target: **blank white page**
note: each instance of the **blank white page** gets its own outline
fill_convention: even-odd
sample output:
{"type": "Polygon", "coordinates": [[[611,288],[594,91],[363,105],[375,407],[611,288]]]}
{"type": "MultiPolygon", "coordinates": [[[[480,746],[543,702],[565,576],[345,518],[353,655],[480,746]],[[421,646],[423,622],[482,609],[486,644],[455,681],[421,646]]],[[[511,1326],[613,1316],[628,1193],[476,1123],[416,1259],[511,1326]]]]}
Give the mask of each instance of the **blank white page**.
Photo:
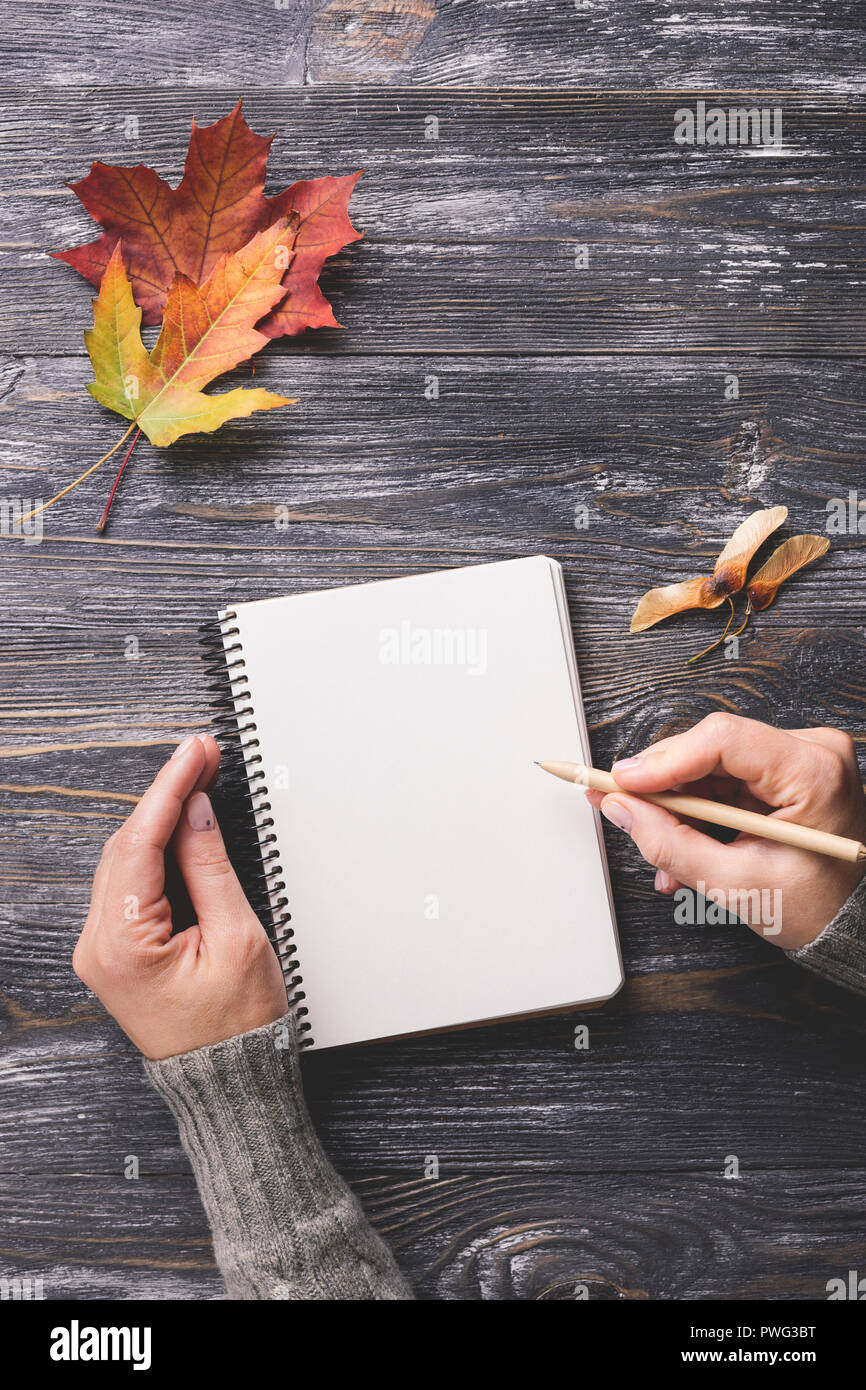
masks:
{"type": "Polygon", "coordinates": [[[441,1028],[608,998],[623,981],[601,826],[580,790],[541,771],[533,760],[551,758],[590,762],[561,570],[554,560],[536,557],[233,606],[241,644],[261,754],[314,1044],[318,1048],[441,1028]]]}

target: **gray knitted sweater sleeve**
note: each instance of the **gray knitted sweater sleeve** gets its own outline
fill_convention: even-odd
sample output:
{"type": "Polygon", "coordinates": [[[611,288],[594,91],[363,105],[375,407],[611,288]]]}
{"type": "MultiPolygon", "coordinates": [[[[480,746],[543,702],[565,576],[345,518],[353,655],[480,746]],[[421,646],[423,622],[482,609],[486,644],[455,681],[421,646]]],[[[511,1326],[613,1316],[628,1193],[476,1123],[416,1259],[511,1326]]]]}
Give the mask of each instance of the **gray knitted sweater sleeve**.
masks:
{"type": "MultiPolygon", "coordinates": [[[[386,1245],[369,1225],[356,1198],[332,1168],[312,1128],[303,1098],[294,1021],[288,1014],[283,1019],[220,1043],[162,1061],[144,1063],[148,1075],[175,1115],[213,1234],[215,1253],[230,1297],[241,1299],[409,1299],[413,1296],[386,1245]]],[[[788,953],[794,961],[846,988],[866,995],[866,879],[812,944],[788,953]]]]}
{"type": "Polygon", "coordinates": [[[866,875],[834,918],[810,944],[788,954],[790,958],[839,985],[860,994],[866,994],[866,875]]]}
{"type": "Polygon", "coordinates": [[[146,1073],[176,1118],[213,1235],[215,1253],[229,1296],[234,1299],[323,1300],[399,1300],[413,1297],[387,1246],[369,1224],[356,1197],[333,1169],[314,1132],[303,1097],[294,1020],[289,1013],[280,1020],[219,1043],[161,1061],[145,1061],[146,1073]]]}

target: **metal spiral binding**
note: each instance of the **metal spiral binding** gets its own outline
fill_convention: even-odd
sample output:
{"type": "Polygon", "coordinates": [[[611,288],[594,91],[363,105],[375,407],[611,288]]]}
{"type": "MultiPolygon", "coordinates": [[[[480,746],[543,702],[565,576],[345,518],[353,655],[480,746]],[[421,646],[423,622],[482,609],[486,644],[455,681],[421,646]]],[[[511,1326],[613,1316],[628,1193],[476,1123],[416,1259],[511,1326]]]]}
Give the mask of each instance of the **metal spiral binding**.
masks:
{"type": "Polygon", "coordinates": [[[211,798],[230,858],[255,912],[264,923],[279,960],[287,987],[288,1003],[298,1020],[299,1048],[314,1045],[303,988],[284,880],[271,817],[271,804],[260,753],[255,718],[245,672],[245,662],[234,610],[227,610],[199,627],[199,641],[205,652],[205,671],[215,682],[208,686],[213,713],[212,728],[221,750],[220,777],[211,798]]]}

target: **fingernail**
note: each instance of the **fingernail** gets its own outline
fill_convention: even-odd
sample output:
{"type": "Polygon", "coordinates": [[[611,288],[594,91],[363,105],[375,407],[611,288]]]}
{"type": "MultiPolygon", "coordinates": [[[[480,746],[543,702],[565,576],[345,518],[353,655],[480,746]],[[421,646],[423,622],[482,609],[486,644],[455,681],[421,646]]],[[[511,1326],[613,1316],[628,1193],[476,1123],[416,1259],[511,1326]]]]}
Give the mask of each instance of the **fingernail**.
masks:
{"type": "Polygon", "coordinates": [[[657,892],[666,893],[671,891],[674,882],[666,872],[660,869],[656,872],[654,885],[657,892]]]}
{"type": "Polygon", "coordinates": [[[642,763],[643,759],[642,755],[637,755],[626,759],[616,761],[613,765],[612,772],[615,777],[617,770],[629,770],[637,766],[642,763]]]}
{"type": "Polygon", "coordinates": [[[626,832],[630,832],[632,824],[632,814],[626,807],[611,799],[607,799],[601,806],[602,812],[607,819],[616,826],[626,832]]]}
{"type": "Polygon", "coordinates": [[[181,742],[174,751],[172,755],[172,759],[181,756],[191,745],[197,741],[197,735],[190,735],[181,742]]]}
{"type": "Polygon", "coordinates": [[[188,800],[186,811],[187,821],[191,829],[198,831],[212,830],[215,826],[215,819],[210,800],[205,792],[197,792],[188,800]]]}

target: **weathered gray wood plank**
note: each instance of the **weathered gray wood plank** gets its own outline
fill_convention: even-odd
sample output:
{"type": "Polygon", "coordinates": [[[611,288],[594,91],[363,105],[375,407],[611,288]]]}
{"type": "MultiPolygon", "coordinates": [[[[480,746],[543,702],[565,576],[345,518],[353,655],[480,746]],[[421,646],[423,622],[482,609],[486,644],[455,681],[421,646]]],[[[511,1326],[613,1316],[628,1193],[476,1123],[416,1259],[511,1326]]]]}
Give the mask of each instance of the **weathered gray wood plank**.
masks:
{"type": "MultiPolygon", "coordinates": [[[[591,557],[584,583],[606,585],[605,601],[623,612],[666,566],[676,578],[708,563],[750,505],[787,504],[797,529],[824,530],[829,502],[861,484],[866,438],[866,374],[859,363],[757,360],[733,355],[716,362],[686,357],[518,358],[327,359],[273,355],[269,348],[255,360],[255,383],[299,397],[299,404],[157,450],[141,439],[124,480],[107,538],[93,532],[109,488],[113,460],[44,516],[45,537],[62,547],[0,545],[0,563],[40,568],[49,587],[58,565],[93,567],[108,576],[169,566],[173,579],[165,598],[181,621],[191,585],[220,586],[216,599],[276,567],[298,583],[348,582],[360,562],[362,577],[388,566],[432,566],[484,554],[553,546],[565,558],[591,557]],[[580,506],[586,506],[586,529],[574,528],[580,506]],[[726,399],[736,378],[738,399],[726,399]],[[379,557],[387,542],[394,558],[379,557]]],[[[85,356],[74,358],[0,358],[0,494],[48,499],[118,440],[127,423],[96,404],[84,389],[93,374],[85,356]]],[[[785,597],[786,608],[799,592],[828,595],[819,619],[849,618],[846,585],[824,588],[824,577],[850,567],[852,584],[862,576],[860,536],[839,535],[829,561],[804,573],[785,597]]],[[[95,585],[80,595],[90,622],[108,618],[95,585]]],[[[784,622],[780,603],[761,622],[784,622]]],[[[250,380],[249,371],[235,374],[228,385],[250,380]]]]}
{"type": "MultiPolygon", "coordinates": [[[[731,1152],[750,1168],[849,1167],[861,1163],[866,1119],[862,1080],[866,1041],[859,1003],[745,941],[746,929],[725,929],[736,938],[738,964],[712,969],[694,968],[702,955],[701,930],[674,928],[667,908],[667,942],[673,969],[633,976],[623,998],[605,1009],[306,1058],[307,1097],[319,1132],[336,1162],[360,1173],[423,1171],[426,1155],[436,1154],[443,1172],[665,1173],[672,1168],[715,1172],[731,1152]],[[589,1051],[574,1050],[575,1023],[589,1025],[589,1051]]],[[[85,1008],[82,990],[63,1014],[69,991],[46,983],[38,1016],[29,1016],[11,993],[4,1001],[6,1044],[1,1080],[6,1099],[0,1124],[4,1173],[94,1173],[122,1176],[125,1155],[138,1154],[143,1165],[176,1172],[186,1168],[174,1123],[144,1079],[139,1057],[97,1007],[85,1008]]],[[[629,968],[635,957],[634,894],[623,903],[623,933],[629,968]]],[[[49,936],[38,915],[29,924],[38,943],[49,936]]],[[[664,909],[647,901],[643,909],[660,924],[664,909]]]]}
{"type": "Polygon", "coordinates": [[[530,5],[515,5],[503,0],[377,0],[274,0],[251,9],[221,0],[208,6],[206,19],[177,0],[161,5],[158,24],[149,6],[90,0],[76,6],[74,23],[59,24],[57,8],[43,0],[10,7],[5,49],[18,81],[28,72],[38,72],[44,84],[73,86],[137,81],[162,86],[349,83],[490,84],[674,87],[749,87],[861,89],[863,54],[862,11],[853,0],[835,0],[817,7],[803,0],[780,6],[771,0],[755,0],[742,11],[699,0],[685,11],[672,0],[649,6],[636,0],[536,0],[530,5]]]}
{"type": "MultiPolygon", "coordinates": [[[[421,1298],[453,1300],[571,1300],[582,1283],[590,1299],[727,1299],[734,1288],[745,1299],[824,1299],[829,1279],[846,1278],[859,1257],[850,1236],[865,1220],[863,1170],[758,1172],[744,1165],[738,1180],[724,1180],[721,1172],[579,1177],[540,1174],[441,1175],[438,1181],[424,1180],[416,1170],[390,1178],[356,1178],[356,1190],[421,1298]]],[[[143,1167],[140,1178],[31,1178],[26,1191],[0,1182],[0,1267],[5,1275],[41,1277],[46,1299],[220,1298],[223,1294],[194,1185],[188,1176],[167,1178],[143,1167]]]]}
{"type": "MultiPolygon", "coordinates": [[[[831,556],[799,577],[744,641],[740,658],[687,669],[685,659],[719,627],[718,615],[686,616],[642,638],[627,637],[628,616],[640,591],[658,580],[706,570],[729,532],[753,506],[786,501],[793,529],[823,529],[827,500],[856,486],[864,441],[863,370],[853,363],[728,361],[741,380],[740,400],[724,400],[724,372],[691,359],[443,359],[438,401],[425,400],[423,360],[261,358],[257,380],[278,386],[290,364],[302,402],[278,429],[275,416],[166,453],[137,455],[108,538],[91,537],[103,494],[81,488],[51,514],[42,546],[0,543],[0,589],[7,615],[0,701],[7,959],[4,1007],[12,1093],[28,1097],[26,1119],[13,1107],[4,1135],[7,1163],[21,1171],[116,1171],[120,1150],[144,1145],[175,1167],[182,1161],[171,1121],[145,1086],[135,1056],[68,971],[97,849],[173,742],[202,723],[206,685],[194,640],[196,624],[224,602],[545,550],[564,561],[596,759],[603,763],[717,707],[791,723],[838,722],[862,737],[864,696],[855,674],[866,644],[862,623],[863,545],[857,536],[834,537],[831,556]],[[274,529],[274,505],[289,507],[288,530],[274,529]],[[589,506],[588,528],[574,529],[575,506],[589,506]],[[128,636],[140,640],[138,660],[125,658],[128,636]]],[[[865,1031],[858,1002],[799,971],[743,928],[679,929],[630,845],[610,832],[609,842],[630,985],[611,1006],[589,1020],[597,1046],[583,1059],[572,1048],[574,1020],[566,1017],[308,1060],[309,1090],[321,1130],[338,1158],[368,1172],[415,1163],[432,1150],[465,1169],[654,1170],[671,1162],[706,1168],[735,1141],[762,1166],[858,1162],[865,1124],[861,1080],[865,1031]],[[694,1066],[706,1081],[695,1099],[694,1066]]],[[[3,450],[4,486],[44,467],[46,493],[81,465],[79,441],[115,428],[83,392],[78,358],[14,362],[3,406],[13,447],[3,450]]]]}
{"type": "MultiPolygon", "coordinates": [[[[686,98],[681,94],[335,90],[251,93],[245,109],[255,129],[277,131],[268,186],[276,190],[295,177],[366,167],[351,208],[366,236],[328,264],[322,282],[344,327],[271,349],[290,353],[672,352],[854,355],[863,350],[866,307],[861,270],[863,239],[856,208],[864,166],[862,105],[825,96],[785,97],[784,145],[771,154],[748,147],[686,149],[673,143],[674,113],[686,98]],[[425,140],[425,120],[433,112],[441,122],[438,141],[425,140]],[[588,247],[586,267],[574,266],[577,246],[588,247]]],[[[5,231],[0,268],[0,350],[18,354],[78,352],[90,317],[91,287],[46,252],[89,239],[94,226],[63,184],[86,173],[93,159],[151,163],[167,178],[179,177],[190,121],[216,118],[228,109],[224,92],[177,94],[138,89],[98,91],[83,105],[77,93],[22,94],[4,116],[1,174],[5,231]],[[122,133],[130,113],[139,121],[137,140],[122,133]],[[35,142],[45,155],[31,159],[35,142]]]]}
{"type": "MultiPolygon", "coordinates": [[[[788,723],[837,722],[863,739],[863,546],[856,533],[834,537],[831,556],[795,581],[743,642],[739,659],[684,666],[719,617],[686,617],[636,640],[626,636],[629,611],[644,587],[707,569],[728,533],[752,506],[786,502],[792,529],[823,530],[827,501],[861,485],[864,444],[862,241],[857,210],[863,166],[862,105],[854,95],[862,26],[857,7],[754,6],[747,16],[618,5],[325,5],[209,10],[210,44],[191,49],[189,11],[170,3],[160,17],[87,1],[65,30],[42,4],[16,10],[7,35],[20,66],[1,124],[0,498],[47,496],[112,444],[123,427],[87,397],[82,339],[92,290],[45,252],[92,234],[63,181],[83,175],[92,159],[149,163],[176,180],[190,119],[216,119],[244,88],[252,126],[276,132],[269,191],[296,177],[366,166],[352,209],[368,236],[329,267],[324,282],[347,329],[272,348],[256,362],[256,382],[301,395],[299,406],[160,451],[138,447],[106,539],[92,533],[111,478],[106,469],[49,514],[42,546],[0,536],[0,893],[3,945],[0,1269],[44,1273],[48,1297],[219,1297],[207,1232],[171,1118],[145,1083],[136,1054],[69,971],[97,851],[174,741],[202,725],[206,699],[194,628],[222,602],[544,551],[564,562],[596,760],[603,763],[718,707],[788,723]],[[797,95],[719,94],[722,104],[782,104],[786,141],[774,153],[674,146],[672,112],[721,86],[797,88],[797,95]],[[692,92],[526,91],[532,81],[624,88],[623,74],[650,87],[694,84],[692,92]],[[122,1178],[127,1153],[142,1159],[138,1183],[122,1178]],[[591,248],[587,270],[573,268],[575,243],[591,248]],[[440,120],[439,141],[424,140],[427,116],[440,120]],[[460,92],[465,81],[519,85],[460,92]],[[739,399],[724,399],[729,374],[739,376],[739,399]]],[[[860,1002],[799,970],[744,928],[678,928],[630,845],[608,834],[629,983],[609,1008],[579,1016],[591,1027],[590,1052],[576,1053],[569,1016],[306,1059],[307,1087],[318,1129],[426,1298],[563,1298],[584,1278],[593,1297],[824,1297],[826,1281],[856,1266],[863,1228],[864,1026],[860,1002]],[[720,1177],[729,1153],[744,1166],[739,1183],[720,1177]],[[438,1184],[422,1179],[429,1153],[442,1165],[438,1184]]]]}

